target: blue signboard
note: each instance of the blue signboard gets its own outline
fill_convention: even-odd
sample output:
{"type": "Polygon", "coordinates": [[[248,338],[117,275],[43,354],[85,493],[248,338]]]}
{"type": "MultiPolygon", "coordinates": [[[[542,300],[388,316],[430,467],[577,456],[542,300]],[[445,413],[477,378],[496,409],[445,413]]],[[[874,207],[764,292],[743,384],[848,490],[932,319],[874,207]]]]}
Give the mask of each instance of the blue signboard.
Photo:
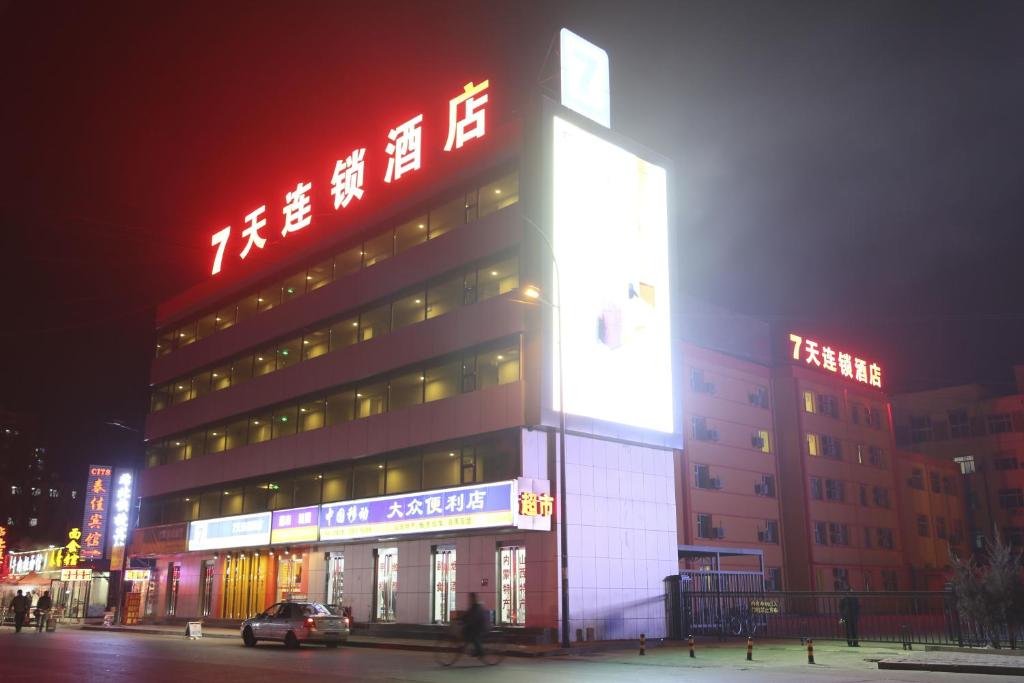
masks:
{"type": "Polygon", "coordinates": [[[321,506],[319,535],[321,540],[335,540],[465,529],[511,526],[515,523],[515,481],[504,482],[463,487],[326,504],[321,506]]]}
{"type": "Polygon", "coordinates": [[[270,538],[272,514],[268,512],[205,520],[194,521],[189,524],[188,551],[232,548],[270,544],[270,538]]]}

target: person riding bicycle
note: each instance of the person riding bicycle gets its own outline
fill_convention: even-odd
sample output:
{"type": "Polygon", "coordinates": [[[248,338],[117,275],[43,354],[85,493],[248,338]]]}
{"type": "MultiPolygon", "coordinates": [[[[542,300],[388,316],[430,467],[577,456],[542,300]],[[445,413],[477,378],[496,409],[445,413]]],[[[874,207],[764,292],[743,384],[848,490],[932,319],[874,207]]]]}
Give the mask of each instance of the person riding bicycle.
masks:
{"type": "Polygon", "coordinates": [[[479,657],[483,656],[482,638],[488,628],[489,616],[482,603],[478,602],[477,593],[469,593],[470,606],[463,616],[463,638],[468,643],[472,643],[474,656],[479,657]]]}

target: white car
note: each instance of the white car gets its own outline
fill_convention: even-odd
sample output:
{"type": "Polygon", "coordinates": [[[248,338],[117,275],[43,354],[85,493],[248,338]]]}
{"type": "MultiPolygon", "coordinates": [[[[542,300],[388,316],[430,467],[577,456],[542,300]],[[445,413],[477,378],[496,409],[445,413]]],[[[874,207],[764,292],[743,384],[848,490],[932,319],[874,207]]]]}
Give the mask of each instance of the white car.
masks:
{"type": "Polygon", "coordinates": [[[346,641],[350,631],[349,619],[335,614],[321,604],[310,602],[281,602],[273,605],[258,616],[245,620],[241,625],[241,636],[246,647],[254,647],[258,641],[279,641],[291,648],[297,648],[303,643],[314,643],[334,647],[346,641]]]}

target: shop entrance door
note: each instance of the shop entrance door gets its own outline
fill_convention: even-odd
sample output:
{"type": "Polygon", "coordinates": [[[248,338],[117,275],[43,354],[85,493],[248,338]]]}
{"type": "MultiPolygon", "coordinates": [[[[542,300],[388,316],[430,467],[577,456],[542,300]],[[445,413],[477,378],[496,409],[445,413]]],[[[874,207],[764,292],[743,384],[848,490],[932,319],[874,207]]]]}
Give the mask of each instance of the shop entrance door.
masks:
{"type": "Polygon", "coordinates": [[[260,613],[265,608],[267,555],[253,553],[242,553],[225,558],[225,567],[222,619],[243,620],[260,613]]]}
{"type": "Polygon", "coordinates": [[[501,625],[520,626],[525,625],[526,607],[526,580],[525,547],[513,545],[499,547],[498,556],[499,579],[501,593],[498,614],[498,620],[501,625]]]}
{"type": "Polygon", "coordinates": [[[454,546],[436,546],[433,555],[433,597],[432,601],[433,607],[432,619],[434,623],[449,624],[451,612],[457,609],[456,596],[456,550],[454,546]]]}
{"type": "Polygon", "coordinates": [[[278,556],[277,579],[277,600],[286,601],[294,599],[301,591],[302,567],[303,560],[299,557],[282,554],[278,556]]]}
{"type": "Polygon", "coordinates": [[[376,582],[375,619],[379,622],[395,622],[396,612],[398,581],[398,552],[396,547],[376,549],[376,582]]]}
{"type": "Polygon", "coordinates": [[[326,554],[326,604],[330,606],[339,608],[343,605],[344,585],[344,553],[340,552],[330,552],[326,554]]]}

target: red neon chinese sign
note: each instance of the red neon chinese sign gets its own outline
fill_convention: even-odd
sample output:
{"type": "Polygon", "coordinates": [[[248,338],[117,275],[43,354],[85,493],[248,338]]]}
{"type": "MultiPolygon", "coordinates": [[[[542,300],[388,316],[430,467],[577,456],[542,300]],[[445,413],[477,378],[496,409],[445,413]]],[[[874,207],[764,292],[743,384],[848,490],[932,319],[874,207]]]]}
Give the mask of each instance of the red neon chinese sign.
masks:
{"type": "Polygon", "coordinates": [[[84,559],[96,559],[104,556],[106,534],[111,496],[112,476],[112,467],[104,465],[90,465],[86,491],[83,521],[79,535],[80,541],[78,554],[84,559]]]}
{"type": "MultiPolygon", "coordinates": [[[[263,250],[268,240],[261,230],[279,230],[282,238],[311,226],[313,218],[314,181],[299,182],[286,193],[280,214],[269,213],[266,204],[254,209],[244,217],[245,228],[241,231],[242,247],[237,253],[239,259],[245,260],[254,249],[263,250]]],[[[422,127],[424,116],[420,113],[390,129],[383,149],[385,158],[370,160],[370,169],[383,168],[382,180],[388,184],[398,182],[402,177],[421,169],[423,145],[422,127]]],[[[484,137],[486,131],[485,106],[488,101],[489,79],[476,84],[468,82],[460,94],[449,100],[448,133],[443,150],[449,152],[460,149],[471,140],[484,137]]],[[[330,196],[334,211],[341,211],[364,196],[364,182],[367,172],[367,147],[353,148],[343,159],[336,160],[330,183],[330,196]]],[[[215,248],[211,274],[216,275],[221,272],[233,228],[229,225],[213,233],[210,244],[215,248]]]]}
{"type": "Polygon", "coordinates": [[[811,338],[805,337],[791,332],[788,337],[792,345],[791,358],[795,361],[833,373],[863,384],[880,389],[882,388],[882,371],[879,365],[811,338]]]}

